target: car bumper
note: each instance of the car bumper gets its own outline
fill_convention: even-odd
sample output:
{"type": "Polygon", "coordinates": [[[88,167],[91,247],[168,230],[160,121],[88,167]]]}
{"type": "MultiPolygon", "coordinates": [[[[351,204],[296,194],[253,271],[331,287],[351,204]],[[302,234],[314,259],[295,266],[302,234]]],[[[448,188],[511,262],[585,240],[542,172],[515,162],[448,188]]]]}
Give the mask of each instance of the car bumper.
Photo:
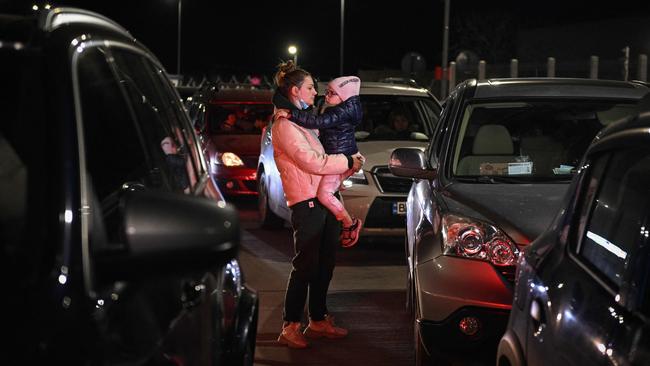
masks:
{"type": "Polygon", "coordinates": [[[241,167],[219,167],[212,173],[219,188],[224,195],[232,196],[237,195],[257,195],[257,173],[255,168],[241,167]]]}
{"type": "Polygon", "coordinates": [[[382,236],[399,237],[405,235],[406,222],[406,218],[405,214],[399,214],[394,210],[397,203],[406,201],[406,195],[396,194],[381,194],[373,187],[360,187],[362,188],[353,187],[342,192],[343,200],[345,206],[351,216],[359,218],[363,221],[363,226],[361,232],[361,236],[382,236]]]}
{"type": "Polygon", "coordinates": [[[417,325],[421,340],[427,350],[440,349],[495,349],[506,328],[508,317],[508,311],[506,310],[484,308],[466,307],[459,310],[453,313],[446,319],[441,322],[434,322],[422,319],[417,320],[417,325]],[[468,336],[461,332],[459,325],[462,319],[467,317],[472,317],[477,319],[482,325],[477,334],[473,336],[468,336]]]}
{"type": "Polygon", "coordinates": [[[512,273],[511,269],[501,271],[487,262],[448,256],[439,256],[416,267],[417,290],[416,297],[420,316],[418,320],[423,331],[422,337],[427,336],[432,343],[438,334],[455,334],[458,338],[470,343],[481,344],[485,342],[497,342],[505,329],[512,302],[512,283],[508,278],[512,273]],[[478,336],[467,336],[460,332],[459,323],[464,316],[473,316],[479,321],[480,329],[478,336]]]}

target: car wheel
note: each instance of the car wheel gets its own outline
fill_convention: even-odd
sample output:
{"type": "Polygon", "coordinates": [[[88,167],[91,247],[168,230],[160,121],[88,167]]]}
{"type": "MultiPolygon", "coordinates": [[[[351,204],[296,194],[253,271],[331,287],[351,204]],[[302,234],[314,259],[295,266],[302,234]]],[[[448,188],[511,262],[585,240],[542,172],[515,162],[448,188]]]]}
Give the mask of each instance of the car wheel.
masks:
{"type": "Polygon", "coordinates": [[[268,199],[268,191],[266,185],[266,178],[263,170],[258,176],[258,209],[261,226],[264,228],[281,228],[284,224],[283,220],[272,211],[269,206],[268,199]]]}

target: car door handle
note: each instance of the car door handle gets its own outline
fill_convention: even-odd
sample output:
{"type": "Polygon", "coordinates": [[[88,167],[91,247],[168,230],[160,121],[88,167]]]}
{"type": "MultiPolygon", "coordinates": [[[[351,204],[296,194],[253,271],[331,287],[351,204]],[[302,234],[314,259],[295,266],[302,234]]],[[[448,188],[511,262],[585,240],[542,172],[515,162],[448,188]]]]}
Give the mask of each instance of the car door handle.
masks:
{"type": "Polygon", "coordinates": [[[133,192],[140,191],[145,191],[146,189],[145,185],[139,182],[124,182],[121,187],[122,192],[123,191],[133,192]]]}

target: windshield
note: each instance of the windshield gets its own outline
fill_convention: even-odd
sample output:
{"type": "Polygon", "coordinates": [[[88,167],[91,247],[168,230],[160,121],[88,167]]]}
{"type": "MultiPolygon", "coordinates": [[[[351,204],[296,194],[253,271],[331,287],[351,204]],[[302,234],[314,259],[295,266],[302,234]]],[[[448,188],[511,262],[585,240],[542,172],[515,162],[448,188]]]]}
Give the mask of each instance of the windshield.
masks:
{"type": "Polygon", "coordinates": [[[566,180],[571,178],[588,146],[597,133],[606,125],[635,112],[635,104],[606,101],[563,101],[535,101],[504,103],[484,103],[467,105],[463,113],[453,152],[453,174],[458,177],[471,177],[482,182],[508,181],[517,182],[535,180],[566,180]]]}
{"type": "Polygon", "coordinates": [[[213,135],[248,134],[255,134],[260,135],[262,130],[268,123],[273,113],[273,105],[270,103],[242,103],[222,102],[224,103],[209,104],[207,109],[208,133],[213,135]]]}
{"type": "MultiPolygon", "coordinates": [[[[385,95],[362,95],[360,98],[363,110],[363,118],[361,123],[356,129],[355,136],[358,141],[385,140],[411,140],[428,141],[438,120],[439,110],[435,102],[431,99],[420,97],[385,95]]],[[[322,97],[316,105],[323,104],[322,97]]]]}

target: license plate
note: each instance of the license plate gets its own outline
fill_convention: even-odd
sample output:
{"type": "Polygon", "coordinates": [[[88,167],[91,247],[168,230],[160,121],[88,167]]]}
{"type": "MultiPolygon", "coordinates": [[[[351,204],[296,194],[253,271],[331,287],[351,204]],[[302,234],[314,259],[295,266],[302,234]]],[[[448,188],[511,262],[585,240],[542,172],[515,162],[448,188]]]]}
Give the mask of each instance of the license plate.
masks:
{"type": "Polygon", "coordinates": [[[405,215],[406,213],[406,202],[394,202],[393,205],[392,211],[394,215],[405,215]]]}

